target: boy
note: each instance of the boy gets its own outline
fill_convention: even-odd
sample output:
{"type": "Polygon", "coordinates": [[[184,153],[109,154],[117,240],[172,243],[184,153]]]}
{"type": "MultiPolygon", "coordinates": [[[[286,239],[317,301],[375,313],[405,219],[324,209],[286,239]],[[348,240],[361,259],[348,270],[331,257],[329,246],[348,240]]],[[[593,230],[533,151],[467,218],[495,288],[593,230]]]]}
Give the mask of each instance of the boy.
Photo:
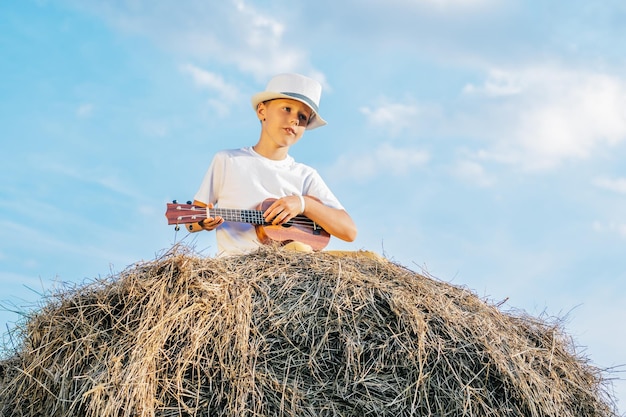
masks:
{"type": "MultiPolygon", "coordinates": [[[[316,81],[298,74],[280,74],[271,79],[264,91],[254,95],[251,101],[261,125],[261,134],[255,146],[223,151],[216,154],[194,198],[194,205],[211,208],[256,209],[260,203],[268,198],[278,199],[263,212],[264,219],[274,225],[279,225],[287,222],[296,216],[302,214],[319,225],[330,234],[346,241],[354,241],[358,229],[351,218],[315,170],[309,166],[296,162],[287,152],[301,137],[306,129],[310,130],[327,124],[320,115],[318,109],[322,86],[316,81]]],[[[218,255],[225,255],[246,253],[257,249],[260,244],[253,225],[244,223],[226,222],[219,216],[188,225],[188,230],[192,232],[217,229],[218,255]]]]}

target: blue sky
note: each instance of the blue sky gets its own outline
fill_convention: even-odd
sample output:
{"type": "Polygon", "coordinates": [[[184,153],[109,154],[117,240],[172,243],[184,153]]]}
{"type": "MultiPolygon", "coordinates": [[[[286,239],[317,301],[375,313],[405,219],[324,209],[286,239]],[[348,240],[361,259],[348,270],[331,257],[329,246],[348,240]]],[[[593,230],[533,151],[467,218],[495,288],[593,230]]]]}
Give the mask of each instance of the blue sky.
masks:
{"type": "MultiPolygon", "coordinates": [[[[168,200],[192,198],[215,151],[255,144],[260,128],[248,101],[275,73],[297,71],[318,79],[324,86],[320,112],[329,125],[307,133],[291,152],[296,159],[316,167],[358,223],[360,236],[352,244],[333,240],[329,249],[372,249],[410,268],[471,289],[482,297],[534,315],[562,318],[580,353],[602,369],[626,364],[626,334],[615,324],[626,322],[626,25],[626,6],[619,2],[488,0],[383,0],[295,2],[187,1],[4,0],[0,2],[0,139],[3,162],[0,166],[0,282],[2,286],[0,321],[4,330],[19,317],[7,309],[23,310],[40,301],[40,294],[61,282],[77,283],[120,271],[136,262],[153,259],[177,241],[186,240],[208,255],[215,254],[214,236],[175,234],[163,216],[168,200]]],[[[620,411],[626,410],[626,382],[615,381],[620,411]]]]}

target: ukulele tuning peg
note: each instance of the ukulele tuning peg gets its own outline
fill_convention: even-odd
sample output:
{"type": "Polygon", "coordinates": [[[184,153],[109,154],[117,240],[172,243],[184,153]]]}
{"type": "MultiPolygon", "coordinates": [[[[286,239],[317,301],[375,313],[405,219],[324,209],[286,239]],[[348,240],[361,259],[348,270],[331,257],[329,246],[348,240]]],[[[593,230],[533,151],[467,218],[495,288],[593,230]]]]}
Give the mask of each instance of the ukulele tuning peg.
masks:
{"type": "Polygon", "coordinates": [[[191,205],[192,203],[193,202],[188,200],[186,204],[191,205]]]}
{"type": "Polygon", "coordinates": [[[174,204],[177,204],[178,203],[177,200],[172,200],[173,205],[174,204]]]}

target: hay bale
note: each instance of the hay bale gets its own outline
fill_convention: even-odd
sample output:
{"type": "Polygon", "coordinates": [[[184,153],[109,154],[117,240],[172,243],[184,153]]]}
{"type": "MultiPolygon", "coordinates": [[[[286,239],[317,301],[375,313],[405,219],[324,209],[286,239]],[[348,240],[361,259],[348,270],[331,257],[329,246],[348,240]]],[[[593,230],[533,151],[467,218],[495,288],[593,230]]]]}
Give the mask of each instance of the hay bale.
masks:
{"type": "Polygon", "coordinates": [[[617,416],[615,408],[607,393],[602,373],[576,354],[569,338],[554,324],[521,314],[505,313],[466,289],[423,276],[387,261],[356,257],[343,258],[323,253],[301,254],[270,248],[248,255],[224,259],[201,258],[178,248],[161,259],[131,267],[118,275],[56,295],[21,328],[23,344],[16,354],[1,363],[0,410],[2,416],[502,416],[617,416]]]}

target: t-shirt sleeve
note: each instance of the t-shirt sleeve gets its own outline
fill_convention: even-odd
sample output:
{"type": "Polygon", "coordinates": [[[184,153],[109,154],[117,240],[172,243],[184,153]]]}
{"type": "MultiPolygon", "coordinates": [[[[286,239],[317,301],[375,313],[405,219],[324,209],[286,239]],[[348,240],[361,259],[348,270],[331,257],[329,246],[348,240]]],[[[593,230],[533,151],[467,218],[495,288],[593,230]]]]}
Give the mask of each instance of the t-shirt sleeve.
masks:
{"type": "Polygon", "coordinates": [[[206,172],[204,177],[198,190],[194,197],[194,199],[206,204],[215,204],[219,198],[222,182],[223,184],[223,177],[225,162],[225,156],[221,153],[217,153],[214,157],[209,167],[206,172]]]}
{"type": "Polygon", "coordinates": [[[344,210],[344,208],[340,202],[330,189],[316,170],[312,170],[306,181],[303,194],[313,196],[319,199],[323,204],[332,208],[344,210]]]}

